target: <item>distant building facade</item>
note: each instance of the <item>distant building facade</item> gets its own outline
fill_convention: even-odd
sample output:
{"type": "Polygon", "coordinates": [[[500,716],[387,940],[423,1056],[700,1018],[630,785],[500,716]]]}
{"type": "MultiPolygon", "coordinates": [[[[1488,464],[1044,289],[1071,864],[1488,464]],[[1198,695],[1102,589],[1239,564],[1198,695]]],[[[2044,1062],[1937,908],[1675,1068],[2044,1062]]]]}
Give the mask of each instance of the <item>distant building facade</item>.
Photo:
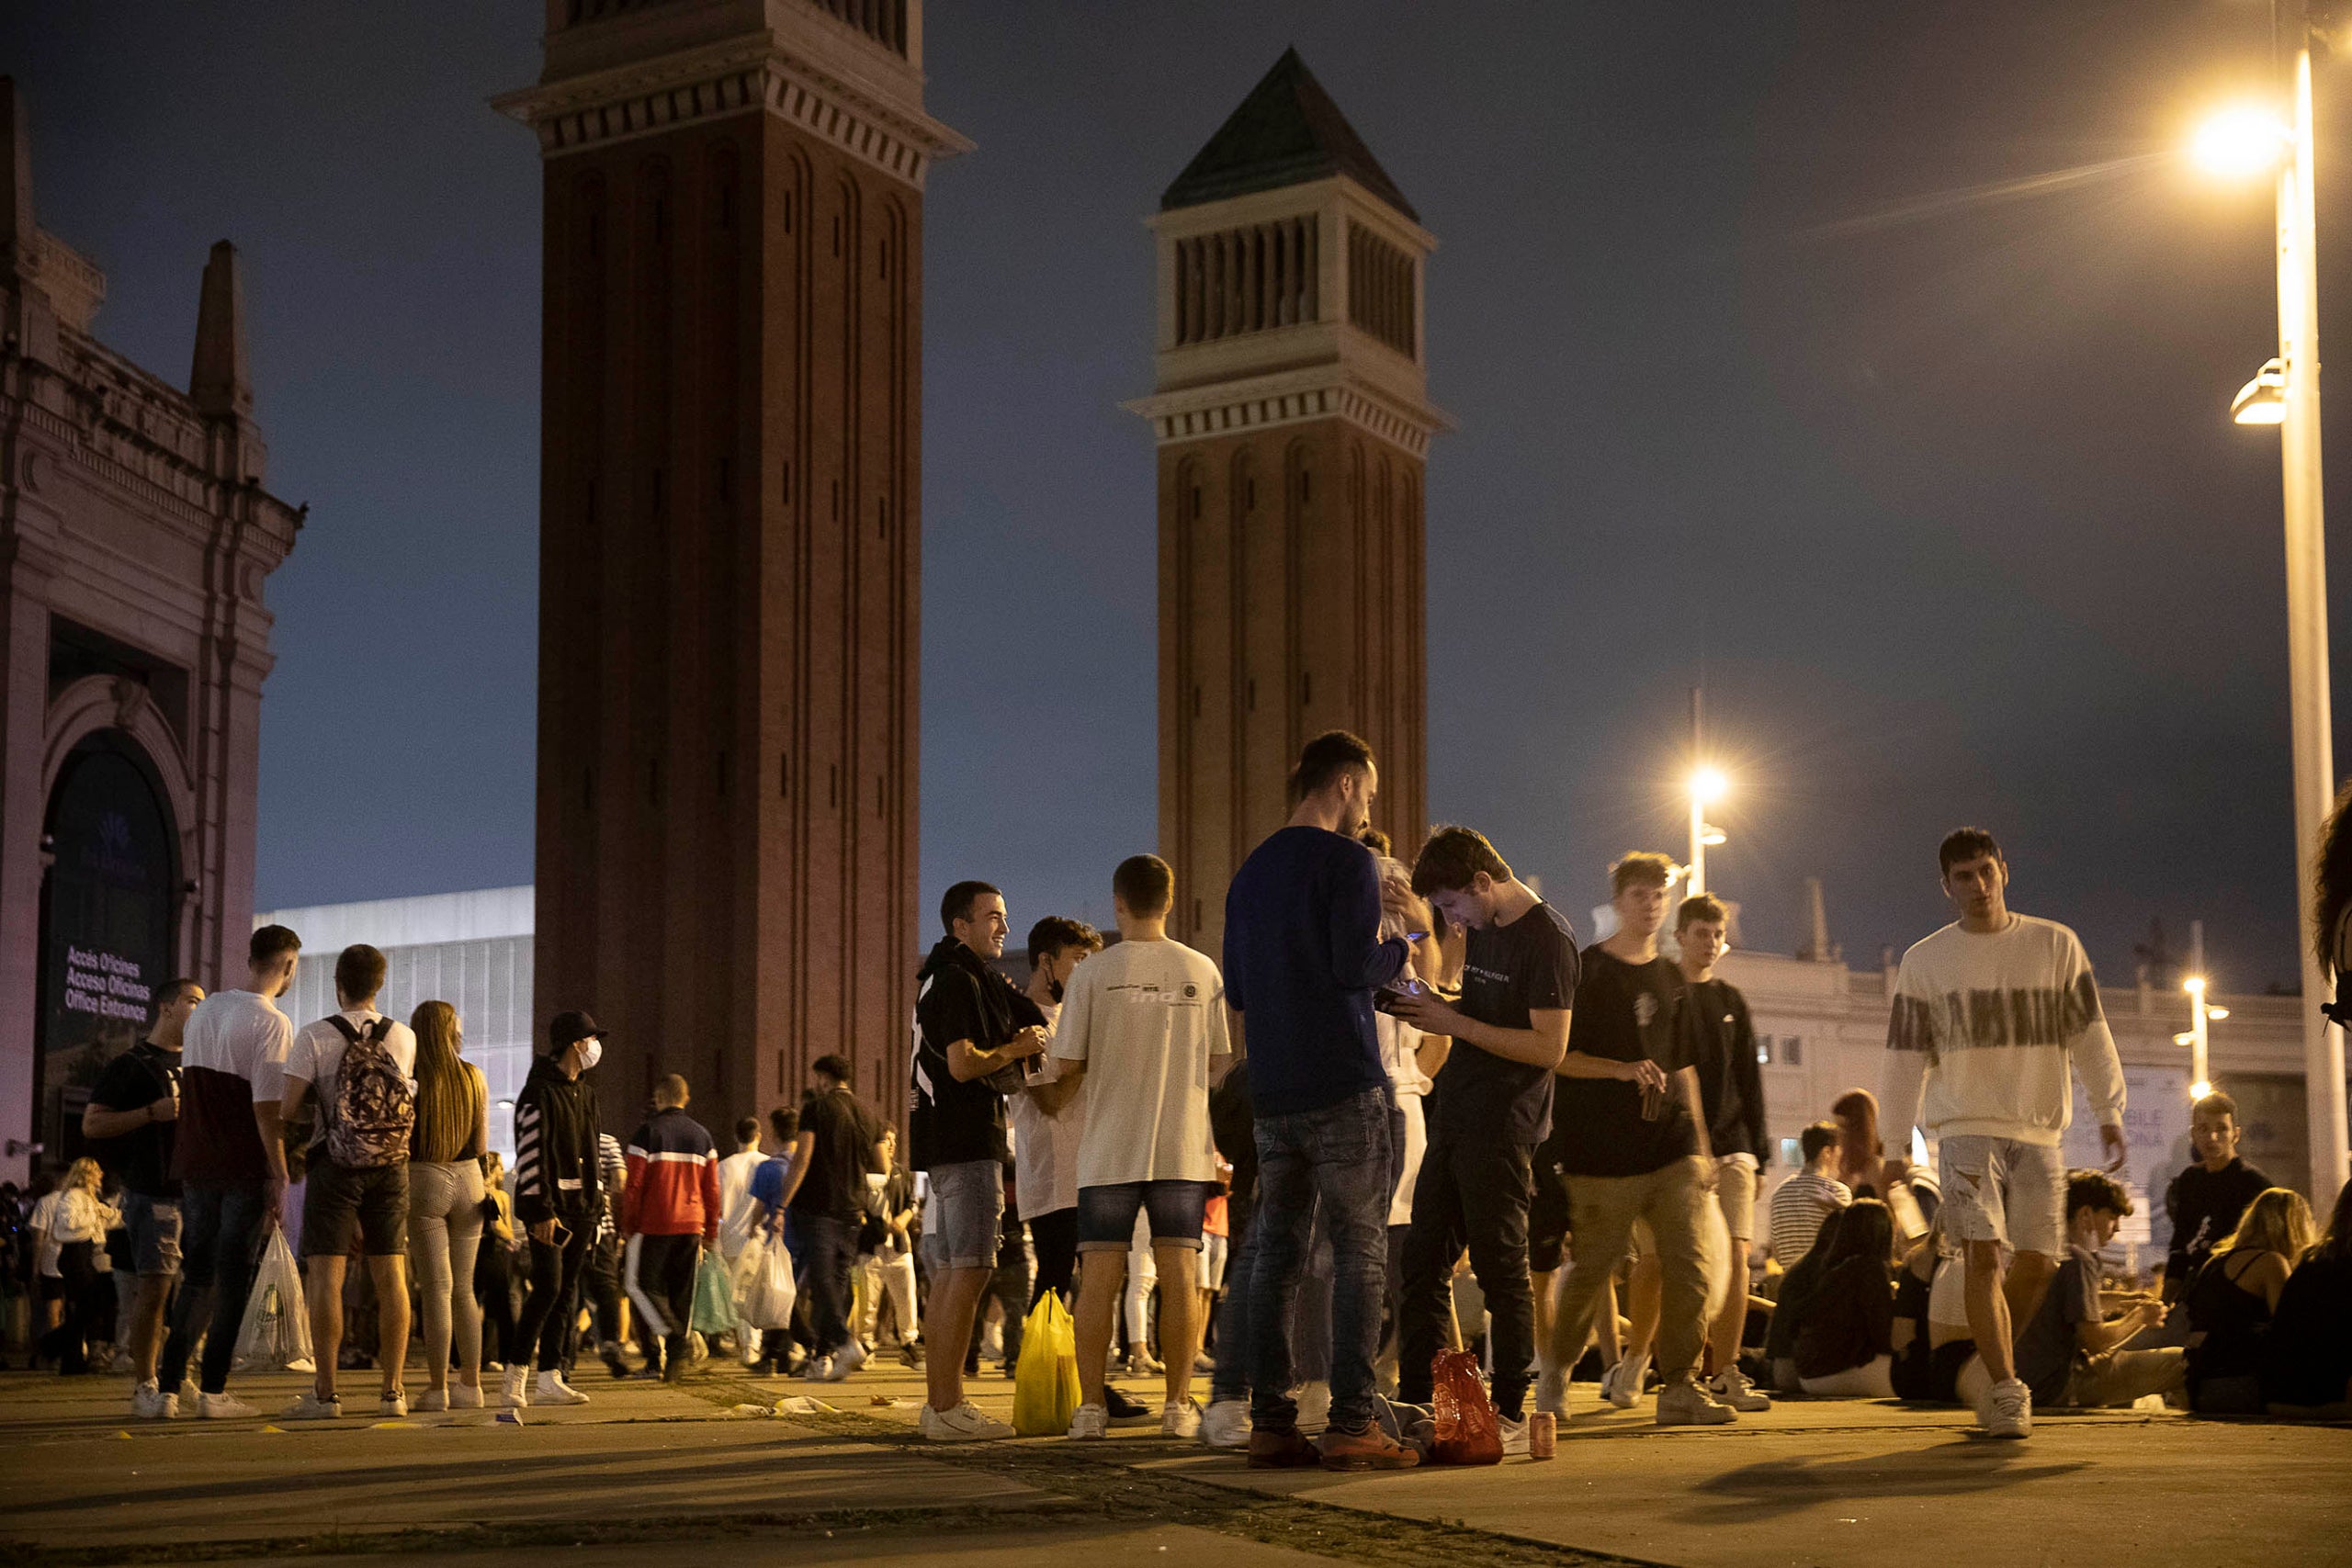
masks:
{"type": "Polygon", "coordinates": [[[1214,953],[1221,939],[1224,892],[1240,861],[1289,815],[1285,779],[1304,739],[1334,728],[1356,731],[1375,748],[1382,770],[1374,819],[1401,845],[1418,845],[1426,826],[1424,460],[1430,436],[1451,423],[1426,397],[1422,277],[1434,238],[1294,51],[1287,51],[1163,195],[1154,228],[1158,260],[1156,390],[1129,407],[1150,421],[1158,445],[1159,624],[1159,842],[1181,890],[1170,933],[1214,953]]]}
{"type": "Polygon", "coordinates": [[[801,1087],[808,1059],[843,1053],[877,1103],[904,1098],[914,955],[928,930],[916,917],[922,189],[930,163],[969,145],[923,109],[922,0],[548,0],[542,78],[497,105],[536,130],[543,158],[545,241],[536,981],[542,1011],[586,1006],[607,1024],[607,1104],[635,1100],[665,1067],[685,1072],[713,1121],[752,1111],[801,1087]]]}
{"type": "Polygon", "coordinates": [[[0,77],[0,1179],[21,1179],[73,1145],[69,1115],[104,1061],[143,1032],[156,988],[178,974],[213,987],[242,973],[252,904],[261,693],[272,661],[264,583],[292,547],[303,514],[265,490],[266,449],[254,420],[235,250],[220,242],[203,268],[192,373],[185,392],[90,335],[107,285],[99,268],[35,223],[27,107],[14,81],[0,77]]]}
{"type": "MultiPolygon", "coordinates": [[[[337,1010],[333,977],[335,955],[345,946],[361,942],[379,948],[387,957],[387,975],[377,1005],[387,1014],[405,1021],[424,1000],[444,999],[460,1014],[463,1055],[484,1070],[489,1093],[492,1145],[512,1156],[512,1107],[538,1046],[534,1010],[534,893],[524,886],[277,909],[254,915],[254,924],[285,924],[303,940],[295,984],[280,1005],[299,1027],[337,1010]]],[[[636,1106],[633,1101],[604,1106],[608,1130],[625,1131],[636,1106]]]]}

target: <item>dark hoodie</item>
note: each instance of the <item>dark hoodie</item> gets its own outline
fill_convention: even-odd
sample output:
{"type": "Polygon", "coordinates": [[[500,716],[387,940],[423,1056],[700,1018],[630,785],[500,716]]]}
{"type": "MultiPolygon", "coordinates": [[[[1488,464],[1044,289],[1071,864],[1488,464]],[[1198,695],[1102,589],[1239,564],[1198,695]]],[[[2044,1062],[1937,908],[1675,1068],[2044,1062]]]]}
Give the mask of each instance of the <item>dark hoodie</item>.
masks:
{"type": "Polygon", "coordinates": [[[569,1078],[549,1054],[536,1058],[514,1108],[516,1153],[514,1206],[517,1219],[527,1225],[551,1218],[563,1220],[571,1230],[594,1229],[594,1219],[601,1211],[598,1141],[599,1122],[594,1089],[585,1077],[569,1078]]]}
{"type": "Polygon", "coordinates": [[[960,1039],[985,1052],[1008,1043],[1020,1028],[1015,1001],[1022,994],[1005,977],[987,966],[969,948],[950,935],[934,946],[919,972],[915,1043],[910,1080],[909,1167],[926,1171],[946,1165],[1007,1158],[1005,1095],[985,1079],[957,1081],[949,1067],[948,1048],[960,1039]]]}

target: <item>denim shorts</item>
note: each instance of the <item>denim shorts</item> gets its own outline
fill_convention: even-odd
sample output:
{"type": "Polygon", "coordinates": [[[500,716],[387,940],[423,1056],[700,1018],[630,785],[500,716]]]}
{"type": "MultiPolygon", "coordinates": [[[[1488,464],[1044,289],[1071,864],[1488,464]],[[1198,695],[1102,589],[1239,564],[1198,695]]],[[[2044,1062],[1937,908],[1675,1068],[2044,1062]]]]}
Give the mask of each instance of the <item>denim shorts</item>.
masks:
{"type": "Polygon", "coordinates": [[[922,1242],[932,1269],[994,1269],[997,1260],[1003,1208],[1004,1168],[1000,1161],[989,1159],[938,1165],[928,1171],[930,1193],[925,1208],[922,1242]]]}
{"type": "Polygon", "coordinates": [[[1205,1207],[1216,1186],[1212,1181],[1164,1179],[1080,1188],[1077,1229],[1079,1252],[1129,1249],[1138,1213],[1147,1213],[1153,1244],[1201,1248],[1205,1207]]]}
{"type": "Polygon", "coordinates": [[[125,1190],[120,1200],[123,1226],[130,1235],[130,1259],[118,1260],[118,1266],[127,1266],[142,1278],[169,1277],[180,1273],[182,1259],[182,1221],[178,1201],[125,1190]]]}
{"type": "Polygon", "coordinates": [[[2016,1250],[2056,1258],[2065,1252],[2065,1159],[2060,1147],[1991,1136],[1965,1134],[1943,1137],[1939,1149],[1946,1231],[1957,1241],[1998,1243],[2016,1250]]]}

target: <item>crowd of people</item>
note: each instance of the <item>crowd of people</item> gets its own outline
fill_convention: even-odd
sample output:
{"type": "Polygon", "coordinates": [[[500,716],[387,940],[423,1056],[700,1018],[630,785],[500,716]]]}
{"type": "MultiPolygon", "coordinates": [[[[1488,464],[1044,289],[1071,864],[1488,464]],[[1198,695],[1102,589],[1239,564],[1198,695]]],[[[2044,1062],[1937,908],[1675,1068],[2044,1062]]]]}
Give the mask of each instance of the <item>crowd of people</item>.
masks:
{"type": "Polygon", "coordinates": [[[940,1442],[1011,1437],[968,1393],[984,1355],[1012,1374],[1031,1310],[1053,1293],[1072,1310],[1080,1391],[1070,1439],[1144,1422],[1278,1468],[1406,1469],[1425,1455],[1440,1353],[1475,1349],[1504,1454],[1529,1453],[1583,1382],[1621,1410],[1652,1398],[1658,1425],[1726,1425],[1790,1396],[1968,1404],[1990,1437],[2027,1437],[2035,1410],[2164,1403],[2211,1414],[2345,1412],[2352,1387],[2352,1188],[2326,1217],[2242,1160],[2235,1104],[2213,1093],[2193,1108],[2194,1162],[2167,1190],[2172,1241],[2154,1292],[2105,1261],[2133,1201],[2120,1182],[2124,1079],[2087,957],[2067,927],[2008,909],[2007,862],[1989,833],[1962,828],[1941,841],[1939,875],[1958,918],[1909,949],[1895,976],[1883,1086],[1899,1153],[1887,1153],[1876,1096],[1852,1089],[1798,1140],[1803,1166],[1758,1202],[1772,1157],[1747,1003],[1720,975],[1730,915],[1706,895],[1675,899],[1668,857],[1634,852],[1609,867],[1611,929],[1589,946],[1477,830],[1441,826],[1406,864],[1370,822],[1380,774],[1364,742],[1338,731],[1307,743],[1292,775],[1293,817],[1251,852],[1229,886],[1218,959],[1170,938],[1171,869],[1139,854],[1112,874],[1115,940],[1061,916],[1030,928],[1025,985],[1000,970],[1012,926],[1002,893],[978,880],[951,886],[917,984],[905,1153],[840,1055],[816,1059],[802,1103],[735,1122],[724,1152],[671,1074],[625,1144],[606,1131],[596,1072],[604,1032],[585,1011],[558,1013],[514,1105],[512,1184],[490,1142],[487,1088],[448,1002],[424,1000],[403,1023],[379,1011],[384,955],[353,945],[334,961],[337,1012],[297,1029],[279,1008],[301,957],[296,932],[258,929],[239,987],[165,987],[146,1038],[107,1066],[83,1121],[92,1149],[51,1189],[0,1203],[8,1279],[38,1298],[40,1354],[69,1375],[107,1364],[130,1374],[137,1417],[255,1416],[227,1386],[264,1243],[283,1229],[299,1257],[312,1379],[286,1418],[341,1416],[341,1371],[374,1369],[377,1414],[588,1402],[572,1379],[583,1350],[616,1376],[677,1380],[722,1348],[751,1373],[842,1382],[889,1342],[926,1382],[920,1431],[940,1442]],[[735,1292],[779,1247],[795,1286],[788,1326],[702,1324],[712,1271],[735,1292]],[[2078,1076],[2109,1168],[2069,1170],[2060,1153],[2078,1076]],[[1156,1403],[1114,1385],[1119,1369],[1160,1382],[1156,1403]],[[1914,1125],[1937,1149],[1932,1168],[1905,1159],[1914,1125]],[[411,1337],[421,1328],[424,1387],[409,1388],[411,1337]]]}

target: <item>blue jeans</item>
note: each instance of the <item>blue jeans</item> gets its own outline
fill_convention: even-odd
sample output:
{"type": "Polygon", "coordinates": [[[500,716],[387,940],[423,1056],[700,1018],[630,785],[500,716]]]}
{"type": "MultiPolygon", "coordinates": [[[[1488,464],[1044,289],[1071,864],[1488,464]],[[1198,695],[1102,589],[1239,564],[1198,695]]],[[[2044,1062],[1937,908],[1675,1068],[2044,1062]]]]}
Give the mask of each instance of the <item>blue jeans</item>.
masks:
{"type": "Polygon", "coordinates": [[[1252,1314],[1250,1310],[1257,1237],[1255,1193],[1245,1202],[1238,1199],[1228,1208],[1229,1252],[1227,1279],[1216,1322],[1215,1366],[1211,1382],[1211,1403],[1249,1399],[1252,1369],[1252,1314]]]}
{"type": "Polygon", "coordinates": [[[849,1314],[859,1224],[802,1210],[792,1214],[793,1231],[800,1245],[795,1256],[803,1267],[812,1355],[830,1355],[842,1349],[850,1338],[849,1314]]]}
{"type": "Polygon", "coordinates": [[[187,1182],[181,1201],[182,1278],[158,1371],[158,1387],[175,1392],[186,1374],[190,1348],[198,1332],[206,1336],[198,1384],[203,1393],[222,1393],[232,1366],[263,1239],[264,1195],[261,1182],[214,1184],[187,1182]]]}
{"type": "Polygon", "coordinates": [[[1253,1426],[1271,1430],[1295,1429],[1297,1409],[1287,1393],[1293,1379],[1290,1325],[1311,1227],[1318,1217],[1332,1243],[1333,1266],[1330,1352],[1331,1426],[1360,1432],[1373,1421],[1374,1370],[1385,1290],[1385,1221],[1391,1189],[1390,1096],[1381,1084],[1330,1107],[1288,1115],[1258,1115],[1254,1126],[1260,1168],[1250,1285],[1253,1426]]]}

